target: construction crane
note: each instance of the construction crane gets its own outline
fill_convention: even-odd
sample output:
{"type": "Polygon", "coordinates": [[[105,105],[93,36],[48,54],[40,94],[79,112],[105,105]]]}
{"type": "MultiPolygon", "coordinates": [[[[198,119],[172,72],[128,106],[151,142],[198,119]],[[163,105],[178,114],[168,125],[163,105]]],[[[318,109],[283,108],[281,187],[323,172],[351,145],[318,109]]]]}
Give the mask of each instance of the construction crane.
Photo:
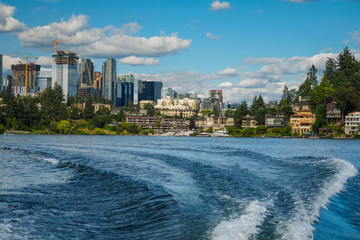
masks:
{"type": "Polygon", "coordinates": [[[87,59],[85,60],[88,73],[90,82],[91,87],[93,85],[91,77],[90,70],[88,64],[87,59]]]}
{"type": "Polygon", "coordinates": [[[35,59],[35,60],[39,58],[37,57],[32,57],[28,56],[28,53],[26,53],[26,56],[13,55],[9,54],[4,54],[2,55],[12,56],[24,58],[26,59],[26,64],[25,79],[25,96],[27,96],[28,84],[28,59],[31,58],[35,59]]]}
{"type": "Polygon", "coordinates": [[[50,45],[54,45],[55,44],[56,51],[58,51],[58,44],[64,42],[72,40],[73,39],[68,39],[60,41],[57,40],[57,37],[55,42],[51,42],[50,45]]]}

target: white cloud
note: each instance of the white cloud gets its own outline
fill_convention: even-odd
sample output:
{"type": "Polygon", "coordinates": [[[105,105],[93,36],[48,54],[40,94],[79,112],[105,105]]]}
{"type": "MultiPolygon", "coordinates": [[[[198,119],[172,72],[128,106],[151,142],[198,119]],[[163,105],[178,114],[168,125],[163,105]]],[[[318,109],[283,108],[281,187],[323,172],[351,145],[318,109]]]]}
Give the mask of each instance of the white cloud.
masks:
{"type": "Polygon", "coordinates": [[[221,39],[221,36],[217,36],[212,34],[213,33],[207,32],[206,35],[206,37],[210,39],[215,40],[221,39]]]}
{"type": "Polygon", "coordinates": [[[224,82],[220,84],[219,83],[219,87],[230,87],[234,85],[230,82],[224,82]]]}
{"type": "Polygon", "coordinates": [[[230,3],[228,2],[221,2],[218,0],[216,0],[212,2],[210,10],[217,11],[230,9],[231,7],[230,3]]]}
{"type": "Polygon", "coordinates": [[[237,70],[233,68],[227,67],[226,69],[219,71],[219,74],[223,75],[236,76],[237,74],[237,70]]]}
{"type": "Polygon", "coordinates": [[[5,55],[3,55],[3,74],[11,75],[11,65],[19,64],[21,62],[26,63],[21,58],[17,57],[13,57],[5,55]]]}
{"type": "Polygon", "coordinates": [[[43,56],[41,56],[37,59],[36,64],[42,65],[40,66],[43,67],[47,67],[45,66],[49,67],[52,66],[52,58],[43,56]]]}
{"type": "Polygon", "coordinates": [[[13,18],[12,15],[14,14],[15,8],[15,7],[5,5],[0,2],[0,33],[9,32],[15,32],[24,30],[26,28],[25,24],[13,18]]]}
{"type": "Polygon", "coordinates": [[[154,65],[158,65],[159,63],[159,61],[153,58],[143,58],[134,56],[131,56],[127,57],[120,59],[120,63],[125,64],[131,65],[134,66],[145,65],[149,66],[154,65]]]}
{"type": "Polygon", "coordinates": [[[158,56],[163,56],[177,53],[178,51],[185,50],[190,46],[192,40],[179,38],[176,34],[169,36],[155,36],[147,38],[143,37],[129,35],[128,33],[135,34],[143,27],[136,23],[123,24],[119,30],[112,26],[108,26],[104,28],[90,28],[88,25],[88,17],[85,15],[74,15],[67,21],[61,20],[59,23],[55,22],[48,25],[31,28],[24,31],[17,35],[23,46],[33,47],[41,49],[50,50],[54,48],[50,46],[50,42],[54,42],[57,37],[58,40],[73,39],[60,44],[59,49],[68,49],[77,53],[81,56],[100,58],[110,57],[119,58],[130,56],[147,56],[151,57],[158,56]]]}
{"type": "Polygon", "coordinates": [[[250,88],[262,88],[266,86],[267,80],[263,79],[258,79],[254,78],[252,79],[247,79],[240,81],[238,85],[239,87],[250,88]]]}
{"type": "Polygon", "coordinates": [[[344,40],[340,43],[345,44],[347,44],[351,41],[349,40],[344,40]]]}

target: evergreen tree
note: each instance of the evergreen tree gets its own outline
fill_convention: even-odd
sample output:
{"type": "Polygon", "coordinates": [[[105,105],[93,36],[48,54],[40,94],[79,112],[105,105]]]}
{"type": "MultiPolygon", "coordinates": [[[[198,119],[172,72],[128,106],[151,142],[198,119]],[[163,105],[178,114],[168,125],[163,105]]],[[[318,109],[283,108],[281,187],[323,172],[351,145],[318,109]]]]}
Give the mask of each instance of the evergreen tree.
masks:
{"type": "Polygon", "coordinates": [[[311,82],[308,76],[305,81],[299,86],[298,97],[301,96],[311,96],[312,92],[311,86],[312,86],[311,82]]]}
{"type": "Polygon", "coordinates": [[[92,119],[94,116],[95,111],[94,108],[93,103],[93,99],[89,93],[86,97],[85,101],[84,118],[87,119],[92,119]]]}
{"type": "Polygon", "coordinates": [[[328,58],[325,64],[326,70],[325,68],[324,75],[325,76],[326,76],[330,83],[332,87],[337,87],[335,86],[336,76],[336,69],[337,67],[334,59],[332,58],[328,58]]]}
{"type": "Polygon", "coordinates": [[[290,91],[286,85],[285,85],[283,90],[283,94],[281,99],[280,104],[282,106],[289,104],[291,104],[294,100],[296,93],[296,89],[291,89],[290,91]]]}
{"type": "Polygon", "coordinates": [[[244,118],[249,112],[247,103],[244,99],[241,103],[239,108],[235,111],[233,116],[234,120],[235,127],[237,128],[241,128],[243,116],[244,118]]]}
{"type": "Polygon", "coordinates": [[[317,76],[317,69],[314,64],[312,64],[307,74],[307,78],[308,78],[311,84],[311,89],[313,89],[318,85],[317,76]]]}

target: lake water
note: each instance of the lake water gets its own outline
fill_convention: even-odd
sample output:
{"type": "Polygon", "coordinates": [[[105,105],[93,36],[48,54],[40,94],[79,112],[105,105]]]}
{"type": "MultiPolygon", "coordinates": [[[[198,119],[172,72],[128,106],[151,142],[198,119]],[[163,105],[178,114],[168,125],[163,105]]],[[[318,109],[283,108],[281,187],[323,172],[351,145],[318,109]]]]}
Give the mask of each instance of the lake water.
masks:
{"type": "Polygon", "coordinates": [[[226,239],[360,239],[360,141],[356,140],[209,138],[179,138],[136,136],[36,136],[2,135],[0,139],[0,239],[226,239]]]}

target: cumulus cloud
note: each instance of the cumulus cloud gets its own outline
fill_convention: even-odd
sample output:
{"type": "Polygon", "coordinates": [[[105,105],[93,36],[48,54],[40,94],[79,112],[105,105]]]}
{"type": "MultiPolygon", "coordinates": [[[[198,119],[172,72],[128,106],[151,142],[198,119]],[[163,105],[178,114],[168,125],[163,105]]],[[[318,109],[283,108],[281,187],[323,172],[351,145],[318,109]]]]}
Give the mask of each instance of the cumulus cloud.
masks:
{"type": "Polygon", "coordinates": [[[217,11],[230,9],[231,7],[230,3],[228,2],[221,2],[218,0],[216,0],[212,2],[210,10],[217,11]]]}
{"type": "Polygon", "coordinates": [[[265,79],[258,79],[255,78],[251,79],[247,79],[243,80],[240,82],[238,84],[239,87],[250,88],[262,88],[266,86],[267,80],[265,79]]]}
{"type": "Polygon", "coordinates": [[[52,66],[52,58],[43,56],[41,56],[37,59],[36,64],[42,65],[40,66],[44,67],[48,67],[52,66]]]}
{"type": "Polygon", "coordinates": [[[149,66],[154,65],[158,65],[159,63],[159,61],[153,58],[143,58],[134,56],[130,56],[128,57],[127,57],[120,59],[120,63],[125,64],[131,65],[134,66],[142,66],[146,65],[149,66]]]}
{"type": "Polygon", "coordinates": [[[3,55],[3,72],[4,76],[6,74],[11,75],[11,65],[20,64],[18,63],[23,62],[23,60],[21,58],[17,57],[13,57],[5,55],[3,55]]]}
{"type": "Polygon", "coordinates": [[[121,28],[117,29],[111,25],[104,28],[90,28],[88,25],[88,17],[85,15],[72,15],[68,22],[63,19],[59,22],[55,22],[44,26],[40,26],[28,29],[18,34],[18,38],[23,46],[33,47],[48,50],[52,49],[49,44],[57,39],[62,40],[71,38],[73,40],[65,42],[60,45],[59,49],[68,49],[77,53],[81,56],[100,58],[110,57],[117,58],[132,56],[147,56],[151,57],[158,56],[163,56],[177,53],[178,51],[185,50],[190,46],[192,40],[186,39],[181,39],[175,34],[168,36],[154,36],[149,38],[129,35],[137,33],[143,27],[136,23],[123,24],[121,28]]]}
{"type": "Polygon", "coordinates": [[[360,45],[360,30],[352,32],[349,34],[351,35],[353,40],[354,40],[356,45],[360,45]]]}
{"type": "Polygon", "coordinates": [[[224,82],[220,84],[219,83],[219,87],[230,87],[234,85],[230,82],[224,82]]]}
{"type": "Polygon", "coordinates": [[[221,36],[217,36],[212,34],[213,33],[207,32],[206,35],[206,37],[210,39],[215,40],[221,39],[221,36]]]}
{"type": "Polygon", "coordinates": [[[219,74],[223,75],[236,76],[237,74],[237,70],[233,68],[227,67],[226,69],[219,71],[219,74]]]}
{"type": "Polygon", "coordinates": [[[9,32],[15,32],[24,30],[26,28],[25,24],[13,18],[12,15],[14,14],[15,8],[15,7],[5,5],[0,2],[0,33],[9,32]]]}

